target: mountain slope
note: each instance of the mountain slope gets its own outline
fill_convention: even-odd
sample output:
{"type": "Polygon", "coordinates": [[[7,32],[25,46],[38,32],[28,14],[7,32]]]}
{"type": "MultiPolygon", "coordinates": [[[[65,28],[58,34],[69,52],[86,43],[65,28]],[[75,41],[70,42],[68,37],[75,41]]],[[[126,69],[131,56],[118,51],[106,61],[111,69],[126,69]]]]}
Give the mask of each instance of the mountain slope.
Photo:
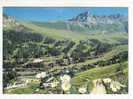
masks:
{"type": "Polygon", "coordinates": [[[22,31],[26,29],[32,32],[36,32],[41,34],[45,37],[51,37],[55,39],[61,40],[66,39],[70,39],[76,41],[87,39],[97,39],[103,42],[115,43],[119,43],[124,40],[127,41],[128,37],[128,33],[127,35],[128,29],[128,22],[127,17],[120,14],[105,16],[92,15],[87,12],[84,12],[71,19],[65,22],[63,21],[59,21],[41,22],[29,22],[18,20],[15,19],[4,14],[4,30],[8,30],[12,29],[17,31],[22,30],[22,31]]]}

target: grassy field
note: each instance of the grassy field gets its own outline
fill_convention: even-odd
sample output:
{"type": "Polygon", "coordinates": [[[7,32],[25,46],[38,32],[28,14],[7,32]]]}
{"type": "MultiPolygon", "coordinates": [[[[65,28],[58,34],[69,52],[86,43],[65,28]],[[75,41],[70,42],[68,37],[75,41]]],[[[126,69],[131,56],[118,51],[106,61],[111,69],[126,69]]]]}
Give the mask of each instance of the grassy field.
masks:
{"type": "MultiPolygon", "coordinates": [[[[54,25],[50,23],[52,22],[46,23],[39,23],[19,21],[22,24],[26,27],[30,29],[35,32],[41,33],[44,37],[48,36],[53,38],[59,40],[67,39],[72,40],[76,42],[80,40],[91,39],[97,39],[103,42],[107,42],[111,44],[118,43],[120,43],[119,39],[120,40],[124,39],[126,40],[128,39],[128,35],[121,32],[116,32],[112,33],[104,34],[101,32],[92,31],[90,30],[86,32],[84,31],[72,31],[66,28],[67,26],[65,25],[69,23],[60,22],[59,20],[59,22],[56,27],[56,25],[52,26],[54,25]],[[60,28],[62,29],[58,29],[59,25],[60,27],[61,25],[62,24],[65,26],[61,28],[61,27],[60,28]],[[92,34],[94,35],[91,35],[92,34]]],[[[78,29],[77,26],[76,28],[78,29]]]]}
{"type": "MultiPolygon", "coordinates": [[[[72,78],[71,83],[75,86],[81,86],[85,84],[86,81],[87,83],[87,79],[91,81],[90,82],[92,85],[92,80],[94,80],[100,78],[106,78],[107,77],[108,78],[112,76],[116,76],[115,75],[120,73],[124,71],[127,71],[128,66],[128,62],[124,62],[122,65],[118,64],[111,65],[103,67],[99,67],[92,69],[79,73],[75,74],[76,75],[72,78]],[[119,70],[119,68],[124,68],[121,70],[119,70]]],[[[90,89],[92,89],[92,86],[90,86],[90,89]]]]}
{"type": "Polygon", "coordinates": [[[109,58],[122,52],[127,51],[128,51],[128,45],[121,45],[119,46],[118,46],[111,48],[109,52],[105,53],[104,53],[103,57],[104,55],[104,58],[108,59],[109,58]]]}

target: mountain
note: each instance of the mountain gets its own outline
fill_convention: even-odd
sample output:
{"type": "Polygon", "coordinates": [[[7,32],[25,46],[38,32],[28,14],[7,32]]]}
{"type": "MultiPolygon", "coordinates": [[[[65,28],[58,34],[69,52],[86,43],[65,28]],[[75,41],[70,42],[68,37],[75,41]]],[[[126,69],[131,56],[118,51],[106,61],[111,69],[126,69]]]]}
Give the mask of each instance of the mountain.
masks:
{"type": "Polygon", "coordinates": [[[79,14],[78,15],[68,20],[70,22],[77,22],[83,26],[84,27],[90,30],[99,31],[107,33],[114,32],[127,32],[126,26],[128,22],[128,17],[121,14],[104,15],[92,15],[92,14],[88,12],[84,12],[79,14]]]}
{"type": "Polygon", "coordinates": [[[68,20],[69,21],[76,21],[84,23],[95,24],[117,24],[115,23],[119,24],[122,24],[122,22],[126,22],[128,18],[128,17],[121,14],[117,14],[107,15],[92,15],[92,14],[88,12],[85,12],[81,13],[74,17],[68,20]]]}
{"type": "Polygon", "coordinates": [[[119,32],[123,32],[127,33],[128,32],[126,27],[128,23],[128,17],[121,14],[104,15],[95,15],[91,14],[88,12],[84,12],[82,13],[81,13],[70,19],[69,18],[67,22],[61,21],[45,22],[31,22],[34,24],[40,27],[54,28],[56,29],[63,30],[61,29],[69,30],[73,32],[100,32],[104,33],[119,32]]]}
{"type": "Polygon", "coordinates": [[[105,15],[95,15],[91,14],[88,12],[83,12],[70,19],[68,19],[68,21],[56,21],[42,22],[32,21],[28,22],[26,21],[16,20],[16,19],[11,17],[4,14],[4,30],[7,30],[12,29],[18,31],[23,30],[40,33],[41,34],[46,37],[47,36],[51,37],[55,39],[71,39],[76,41],[79,40],[87,39],[92,38],[98,39],[104,42],[109,41],[111,42],[109,43],[117,43],[124,40],[127,41],[128,35],[127,36],[128,30],[128,17],[121,14],[105,15]]]}

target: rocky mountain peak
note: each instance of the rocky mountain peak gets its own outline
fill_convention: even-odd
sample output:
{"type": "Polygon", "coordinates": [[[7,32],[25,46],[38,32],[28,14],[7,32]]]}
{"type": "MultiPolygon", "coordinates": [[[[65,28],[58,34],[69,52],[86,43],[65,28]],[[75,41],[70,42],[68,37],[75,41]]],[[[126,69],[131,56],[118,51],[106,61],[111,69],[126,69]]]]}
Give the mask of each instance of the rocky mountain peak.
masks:
{"type": "Polygon", "coordinates": [[[122,22],[127,21],[128,18],[122,14],[118,14],[106,15],[96,15],[89,13],[91,12],[86,11],[86,12],[81,13],[74,17],[68,20],[69,21],[73,21],[85,23],[100,24],[112,24],[116,23],[120,24],[122,22]]]}
{"type": "Polygon", "coordinates": [[[86,22],[89,20],[87,19],[91,19],[92,15],[91,16],[90,12],[86,11],[86,12],[81,13],[71,19],[67,20],[69,21],[73,21],[86,22]]]}

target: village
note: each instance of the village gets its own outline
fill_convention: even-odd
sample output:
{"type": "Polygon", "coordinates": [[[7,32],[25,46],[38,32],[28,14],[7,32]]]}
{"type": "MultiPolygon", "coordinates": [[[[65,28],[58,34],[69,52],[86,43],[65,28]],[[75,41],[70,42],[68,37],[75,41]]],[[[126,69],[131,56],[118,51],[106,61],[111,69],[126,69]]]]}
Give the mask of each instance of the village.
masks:
{"type": "MultiPolygon", "coordinates": [[[[22,75],[27,73],[32,74],[34,75],[40,72],[44,72],[45,71],[48,75],[46,76],[50,76],[49,77],[58,75],[63,74],[70,74],[72,77],[74,73],[84,71],[91,68],[97,67],[98,65],[89,64],[85,64],[77,66],[76,66],[71,67],[71,65],[75,64],[74,65],[78,64],[78,63],[75,63],[71,57],[66,58],[68,59],[61,59],[63,60],[58,59],[52,60],[48,60],[41,58],[30,58],[28,62],[23,64],[22,63],[23,69],[22,67],[16,68],[7,68],[2,70],[5,72],[10,71],[12,69],[13,71],[18,73],[20,75],[16,78],[18,79],[12,84],[8,84],[6,88],[5,89],[15,88],[18,87],[22,87],[28,84],[29,83],[33,82],[37,82],[40,80],[38,79],[37,79],[33,76],[32,75],[30,76],[27,74],[26,76],[22,75]],[[44,67],[42,68],[43,67],[38,68],[37,66],[41,64],[42,65],[43,63],[44,67]],[[36,67],[33,67],[31,68],[32,65],[36,65],[36,67]],[[57,66],[61,68],[56,68],[57,66]],[[44,65],[48,64],[47,65],[47,66],[44,65]]],[[[79,64],[83,62],[87,60],[90,60],[98,58],[98,56],[94,56],[96,57],[81,58],[82,61],[80,62],[79,63],[79,64]]],[[[19,62],[23,60],[21,59],[17,59],[17,63],[19,60],[19,62]]],[[[9,60],[5,60],[4,62],[9,62],[9,60]]]]}
{"type": "MultiPolygon", "coordinates": [[[[102,15],[92,13],[88,10],[80,11],[78,12],[77,8],[57,8],[59,10],[55,11],[55,8],[47,8],[47,10],[54,9],[51,11],[53,12],[49,11],[48,19],[51,17],[51,14],[57,15],[60,13],[54,13],[66,9],[66,13],[61,14],[61,16],[56,19],[52,20],[45,20],[46,14],[41,17],[44,21],[32,20],[23,20],[13,16],[16,15],[11,15],[7,12],[13,13],[20,10],[16,6],[11,12],[10,7],[5,7],[3,11],[3,74],[3,93],[8,94],[92,94],[90,93],[113,94],[118,93],[123,94],[128,93],[128,18],[125,14],[113,13],[108,15],[100,14],[102,15]],[[73,9],[77,10],[77,14],[70,15],[70,18],[63,20],[59,21],[58,18],[63,18],[70,14],[67,10],[71,11],[73,9]]],[[[30,13],[34,16],[40,17],[39,14],[35,14],[34,9],[32,14],[28,9],[30,8],[23,8],[29,11],[25,15],[20,17],[28,17],[30,13]]],[[[42,8],[39,8],[38,13],[42,8]]],[[[18,11],[16,16],[19,16],[18,11]]]]}

